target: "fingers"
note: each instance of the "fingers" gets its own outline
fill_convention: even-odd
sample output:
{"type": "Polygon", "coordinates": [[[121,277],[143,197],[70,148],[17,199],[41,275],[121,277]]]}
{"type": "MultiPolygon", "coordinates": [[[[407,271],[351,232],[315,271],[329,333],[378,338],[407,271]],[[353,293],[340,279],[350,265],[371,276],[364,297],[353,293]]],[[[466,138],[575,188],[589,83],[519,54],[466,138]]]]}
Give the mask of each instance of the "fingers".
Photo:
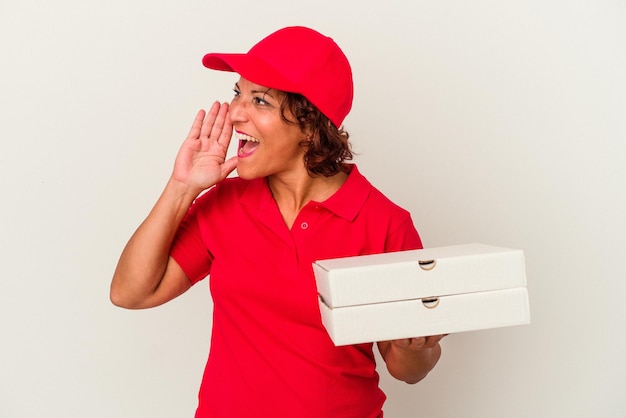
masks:
{"type": "Polygon", "coordinates": [[[445,335],[437,335],[435,336],[431,336],[427,337],[425,342],[424,343],[424,347],[427,348],[431,348],[437,345],[440,341],[445,335]]]}
{"type": "Polygon", "coordinates": [[[224,161],[222,165],[222,178],[225,178],[236,168],[238,160],[237,156],[234,156],[224,161]]]}
{"type": "Polygon", "coordinates": [[[228,113],[228,106],[226,103],[226,113],[225,111],[222,127],[219,133],[219,137],[217,139],[218,142],[226,148],[227,148],[229,144],[232,137],[233,130],[233,126],[228,113]]]}
{"type": "Polygon", "coordinates": [[[417,337],[419,338],[414,338],[410,339],[410,345],[409,347],[416,350],[419,349],[425,348],[427,340],[427,337],[417,337]]]}
{"type": "Polygon", "coordinates": [[[208,112],[201,110],[197,113],[188,135],[189,139],[205,139],[209,138],[215,141],[219,142],[227,137],[229,140],[232,133],[232,125],[228,116],[228,111],[229,107],[228,103],[220,103],[217,101],[213,103],[208,112]]]}
{"type": "Polygon", "coordinates": [[[424,337],[419,337],[402,339],[392,341],[401,348],[415,350],[419,350],[433,347],[437,345],[441,339],[447,335],[439,335],[424,337]]]}
{"type": "MultiPolygon", "coordinates": [[[[200,135],[200,139],[210,138],[212,133],[217,131],[217,129],[221,129],[223,125],[223,118],[221,122],[218,122],[219,116],[222,112],[222,108],[226,107],[226,113],[227,111],[227,104],[220,105],[220,103],[216,101],[212,105],[207,114],[201,127],[200,135]],[[216,121],[218,123],[216,126],[216,121]]],[[[217,139],[215,136],[213,139],[217,139]]]]}
{"type": "Polygon", "coordinates": [[[204,110],[200,110],[196,115],[196,116],[193,122],[190,130],[187,137],[189,139],[195,139],[199,138],[201,130],[206,113],[204,110]]]}

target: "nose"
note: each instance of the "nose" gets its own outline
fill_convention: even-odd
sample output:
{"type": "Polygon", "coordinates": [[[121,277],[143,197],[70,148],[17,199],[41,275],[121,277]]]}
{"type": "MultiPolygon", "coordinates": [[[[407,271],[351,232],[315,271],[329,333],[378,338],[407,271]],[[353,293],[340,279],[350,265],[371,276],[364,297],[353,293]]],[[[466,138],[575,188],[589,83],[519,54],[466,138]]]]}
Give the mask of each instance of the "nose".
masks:
{"type": "Polygon", "coordinates": [[[231,102],[229,108],[229,116],[232,124],[244,122],[247,120],[247,112],[243,103],[235,98],[231,102]]]}

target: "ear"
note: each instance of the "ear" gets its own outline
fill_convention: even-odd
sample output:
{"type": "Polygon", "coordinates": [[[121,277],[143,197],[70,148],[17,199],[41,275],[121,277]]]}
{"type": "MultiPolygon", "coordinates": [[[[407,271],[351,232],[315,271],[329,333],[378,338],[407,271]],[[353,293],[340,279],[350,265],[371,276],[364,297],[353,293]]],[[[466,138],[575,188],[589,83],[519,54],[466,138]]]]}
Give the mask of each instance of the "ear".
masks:
{"type": "Polygon", "coordinates": [[[314,139],[314,135],[315,135],[313,131],[310,127],[306,127],[306,128],[302,130],[304,137],[303,142],[308,143],[312,142],[314,139]]]}
{"type": "Polygon", "coordinates": [[[315,140],[314,134],[311,129],[307,128],[306,130],[303,130],[303,136],[299,143],[301,148],[306,151],[313,144],[314,138],[315,140]]]}

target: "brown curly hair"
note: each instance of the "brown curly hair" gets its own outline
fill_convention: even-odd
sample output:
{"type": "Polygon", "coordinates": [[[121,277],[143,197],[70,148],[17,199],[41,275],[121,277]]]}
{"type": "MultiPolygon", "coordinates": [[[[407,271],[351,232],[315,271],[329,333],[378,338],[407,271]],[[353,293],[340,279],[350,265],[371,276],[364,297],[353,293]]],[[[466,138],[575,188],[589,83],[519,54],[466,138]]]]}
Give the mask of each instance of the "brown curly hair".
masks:
{"type": "Polygon", "coordinates": [[[353,158],[353,154],[349,140],[349,134],[342,127],[338,128],[307,99],[300,94],[286,92],[280,107],[280,113],[283,120],[292,124],[298,124],[301,129],[310,133],[300,144],[305,151],[304,162],[309,173],[313,176],[321,175],[329,177],[347,169],[344,162],[353,158]],[[295,117],[295,121],[288,118],[285,113],[288,112],[295,117]]]}

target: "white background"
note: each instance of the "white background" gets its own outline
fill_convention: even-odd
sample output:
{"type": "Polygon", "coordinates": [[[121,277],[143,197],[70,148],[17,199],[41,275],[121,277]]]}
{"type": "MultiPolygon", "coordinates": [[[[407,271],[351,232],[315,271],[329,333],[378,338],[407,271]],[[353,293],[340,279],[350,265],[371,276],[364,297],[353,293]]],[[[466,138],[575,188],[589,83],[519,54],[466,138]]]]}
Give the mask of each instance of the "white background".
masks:
{"type": "Polygon", "coordinates": [[[388,395],[386,416],[444,418],[625,417],[626,285],[626,2],[617,0],[409,1],[360,2],[268,0],[264,1],[0,0],[0,316],[0,417],[123,418],[191,417],[209,344],[211,303],[205,281],[169,305],[146,311],[128,311],[113,307],[108,300],[109,279],[125,242],[150,209],[169,175],[174,157],[196,111],[216,99],[229,100],[235,75],[204,70],[199,60],[206,51],[243,52],[267,34],[285,25],[308,25],[335,38],[352,62],[356,88],[355,105],[345,124],[352,137],[360,169],[383,192],[410,211],[427,247],[478,242],[525,250],[533,325],[451,335],[443,341],[443,358],[428,378],[414,387],[393,381],[381,368],[382,382],[388,395]]]}

